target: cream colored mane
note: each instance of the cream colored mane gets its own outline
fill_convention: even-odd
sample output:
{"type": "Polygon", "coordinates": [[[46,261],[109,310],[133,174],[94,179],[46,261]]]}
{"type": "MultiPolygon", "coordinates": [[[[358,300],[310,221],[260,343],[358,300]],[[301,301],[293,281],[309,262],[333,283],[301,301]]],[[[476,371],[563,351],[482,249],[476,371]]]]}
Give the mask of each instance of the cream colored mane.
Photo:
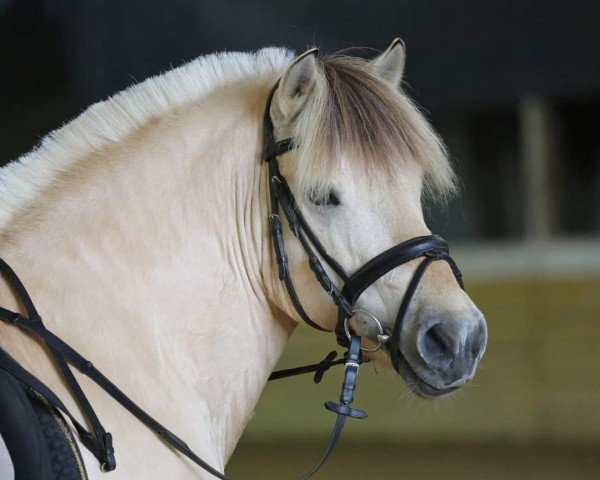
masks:
{"type": "MultiPolygon", "coordinates": [[[[150,120],[208,95],[216,88],[243,79],[259,79],[276,71],[282,71],[292,60],[293,52],[282,48],[266,48],[254,53],[226,52],[204,56],[158,76],[152,77],[86,109],[80,116],[46,136],[36,148],[0,170],[0,228],[4,227],[18,211],[33,202],[37,195],[55,180],[58,174],[67,170],[76,162],[93,152],[120,141],[150,120]]],[[[385,88],[368,70],[366,61],[354,58],[334,56],[323,60],[321,66],[326,76],[335,75],[328,88],[321,84],[297,123],[295,138],[300,141],[299,155],[305,159],[300,165],[298,182],[302,185],[320,186],[335,165],[321,160],[338,156],[337,147],[352,149],[360,157],[378,158],[388,162],[403,151],[413,157],[423,168],[426,192],[442,198],[454,190],[454,176],[442,142],[409,99],[400,91],[385,88]],[[359,90],[348,92],[339,87],[354,83],[359,90]],[[361,97],[361,91],[372,91],[378,93],[374,97],[361,97]],[[373,106],[373,98],[380,102],[373,106]]],[[[389,165],[384,165],[385,174],[390,174],[389,165]]]]}
{"type": "Polygon", "coordinates": [[[254,53],[224,52],[205,56],[160,75],[150,78],[119,93],[105,101],[99,102],[91,106],[75,119],[47,135],[36,148],[0,170],[0,229],[4,227],[19,210],[31,203],[39,192],[52,183],[60,172],[68,170],[71,165],[88,154],[121,140],[151,119],[181,106],[198,100],[217,88],[244,78],[259,78],[274,71],[281,70],[292,61],[293,55],[291,51],[281,48],[266,48],[254,53]]]}

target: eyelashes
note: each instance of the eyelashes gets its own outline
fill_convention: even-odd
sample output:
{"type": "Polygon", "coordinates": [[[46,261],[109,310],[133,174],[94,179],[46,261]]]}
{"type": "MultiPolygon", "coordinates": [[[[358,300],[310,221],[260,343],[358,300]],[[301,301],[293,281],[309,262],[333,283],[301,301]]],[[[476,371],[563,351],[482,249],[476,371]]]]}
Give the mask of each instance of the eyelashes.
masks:
{"type": "Polygon", "coordinates": [[[329,190],[325,196],[320,196],[322,195],[317,196],[315,191],[310,192],[308,196],[309,201],[313,204],[317,206],[339,206],[341,202],[340,201],[339,197],[333,190],[329,190]]]}

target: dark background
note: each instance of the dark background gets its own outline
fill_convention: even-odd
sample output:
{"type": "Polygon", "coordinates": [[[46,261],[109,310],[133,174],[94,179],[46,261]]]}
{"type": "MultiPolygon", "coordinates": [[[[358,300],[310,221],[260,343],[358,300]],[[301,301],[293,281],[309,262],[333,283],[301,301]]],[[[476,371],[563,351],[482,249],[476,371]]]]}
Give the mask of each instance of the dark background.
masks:
{"type": "Polygon", "coordinates": [[[520,175],[520,102],[531,96],[542,99],[552,108],[559,126],[560,167],[558,172],[555,235],[588,235],[600,232],[600,134],[600,1],[473,1],[317,1],[313,0],[248,2],[232,0],[209,1],[0,0],[0,165],[30,150],[42,136],[92,104],[131,84],[209,52],[221,50],[254,50],[270,45],[291,47],[299,52],[312,45],[319,45],[324,53],[352,47],[365,47],[356,53],[369,56],[382,49],[397,35],[406,41],[408,53],[406,87],[444,136],[465,186],[463,195],[444,211],[432,210],[434,228],[450,238],[469,239],[523,238],[527,220],[518,207],[525,200],[520,175]]]}

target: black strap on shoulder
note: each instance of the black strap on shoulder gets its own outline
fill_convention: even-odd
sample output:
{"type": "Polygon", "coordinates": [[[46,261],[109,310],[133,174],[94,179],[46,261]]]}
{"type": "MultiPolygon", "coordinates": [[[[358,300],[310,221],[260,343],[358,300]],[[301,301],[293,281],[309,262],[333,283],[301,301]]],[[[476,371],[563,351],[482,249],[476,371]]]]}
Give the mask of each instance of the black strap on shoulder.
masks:
{"type": "MultiPolygon", "coordinates": [[[[84,429],[80,424],[75,423],[82,442],[96,457],[104,470],[108,471],[116,469],[116,463],[111,434],[104,429],[94,410],[69,367],[62,351],[61,341],[47,330],[26,289],[14,271],[0,257],[0,272],[5,276],[20,300],[27,313],[27,317],[11,312],[0,306],[0,320],[20,326],[36,333],[47,345],[58,368],[70,389],[91,427],[93,434],[84,429]]],[[[72,415],[60,405],[53,405],[60,409],[72,419],[72,415]]]]}
{"type": "Polygon", "coordinates": [[[9,373],[22,384],[27,386],[31,391],[43,397],[54,409],[59,410],[69,418],[74,426],[83,444],[98,460],[103,465],[104,454],[95,437],[82,425],[77,420],[70,412],[59,398],[42,382],[26,370],[11,356],[7,353],[4,349],[0,348],[0,368],[9,373]]]}
{"type": "MultiPolygon", "coordinates": [[[[185,442],[144,411],[89,361],[44,326],[24,286],[10,266],[0,259],[0,272],[4,275],[24,306],[30,318],[0,307],[0,320],[8,324],[15,325],[40,337],[52,351],[55,361],[58,357],[62,363],[72,365],[92,380],[167,444],[188,458],[203,469],[221,480],[233,480],[208,464],[192,451],[185,442]]],[[[102,440],[97,437],[98,425],[94,425],[94,436],[89,432],[72,416],[58,397],[45,385],[19,365],[8,353],[0,348],[0,367],[7,371],[47,399],[52,406],[62,411],[71,419],[83,443],[98,459],[105,470],[116,468],[111,434],[107,432],[102,440]]],[[[366,418],[366,413],[361,410],[350,407],[359,366],[361,362],[360,337],[353,336],[350,348],[344,362],[346,367],[340,403],[327,402],[326,407],[338,414],[336,422],[326,449],[314,468],[301,479],[307,480],[319,469],[329,456],[338,440],[345,423],[345,417],[366,418]]],[[[330,353],[326,359],[315,366],[315,371],[321,376],[331,366],[342,362],[334,361],[330,353]]],[[[78,383],[71,373],[66,379],[74,392],[71,381],[78,383]]],[[[280,378],[292,375],[280,374],[280,378]]],[[[98,417],[94,414],[90,422],[98,417]]],[[[100,424],[101,432],[105,431],[100,424]]]]}

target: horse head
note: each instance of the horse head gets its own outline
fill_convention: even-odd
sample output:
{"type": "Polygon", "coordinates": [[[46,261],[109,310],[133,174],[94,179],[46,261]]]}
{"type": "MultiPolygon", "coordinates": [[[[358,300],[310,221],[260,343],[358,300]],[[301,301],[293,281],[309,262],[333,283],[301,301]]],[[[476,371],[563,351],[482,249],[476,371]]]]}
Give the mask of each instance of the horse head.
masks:
{"type": "Polygon", "coordinates": [[[386,51],[371,61],[337,55],[319,61],[317,49],[306,51],[288,67],[275,89],[267,113],[267,131],[272,125],[274,150],[269,157],[271,182],[285,182],[288,215],[299,216],[309,233],[303,242],[295,241],[289,229],[283,236],[289,257],[286,265],[305,314],[294,309],[285,295],[279,297],[282,309],[297,320],[301,317],[328,331],[335,329],[336,307],[330,297],[342,302],[341,319],[347,328],[365,339],[367,355],[385,364],[392,364],[414,392],[429,397],[440,396],[455,390],[473,378],[487,343],[487,327],[483,316],[463,289],[458,269],[447,253],[447,245],[438,237],[432,236],[424,221],[423,199],[444,198],[455,190],[455,179],[442,142],[420,112],[401,89],[405,60],[404,44],[396,39],[386,51]],[[342,285],[364,276],[361,267],[373,276],[373,270],[382,270],[365,284],[344,315],[342,285]],[[315,282],[316,268],[306,261],[306,252],[316,243],[322,243],[319,252],[328,280],[315,282]],[[386,256],[395,258],[389,268],[385,268],[386,256]],[[418,250],[414,258],[405,253],[412,248],[418,250]]]}

